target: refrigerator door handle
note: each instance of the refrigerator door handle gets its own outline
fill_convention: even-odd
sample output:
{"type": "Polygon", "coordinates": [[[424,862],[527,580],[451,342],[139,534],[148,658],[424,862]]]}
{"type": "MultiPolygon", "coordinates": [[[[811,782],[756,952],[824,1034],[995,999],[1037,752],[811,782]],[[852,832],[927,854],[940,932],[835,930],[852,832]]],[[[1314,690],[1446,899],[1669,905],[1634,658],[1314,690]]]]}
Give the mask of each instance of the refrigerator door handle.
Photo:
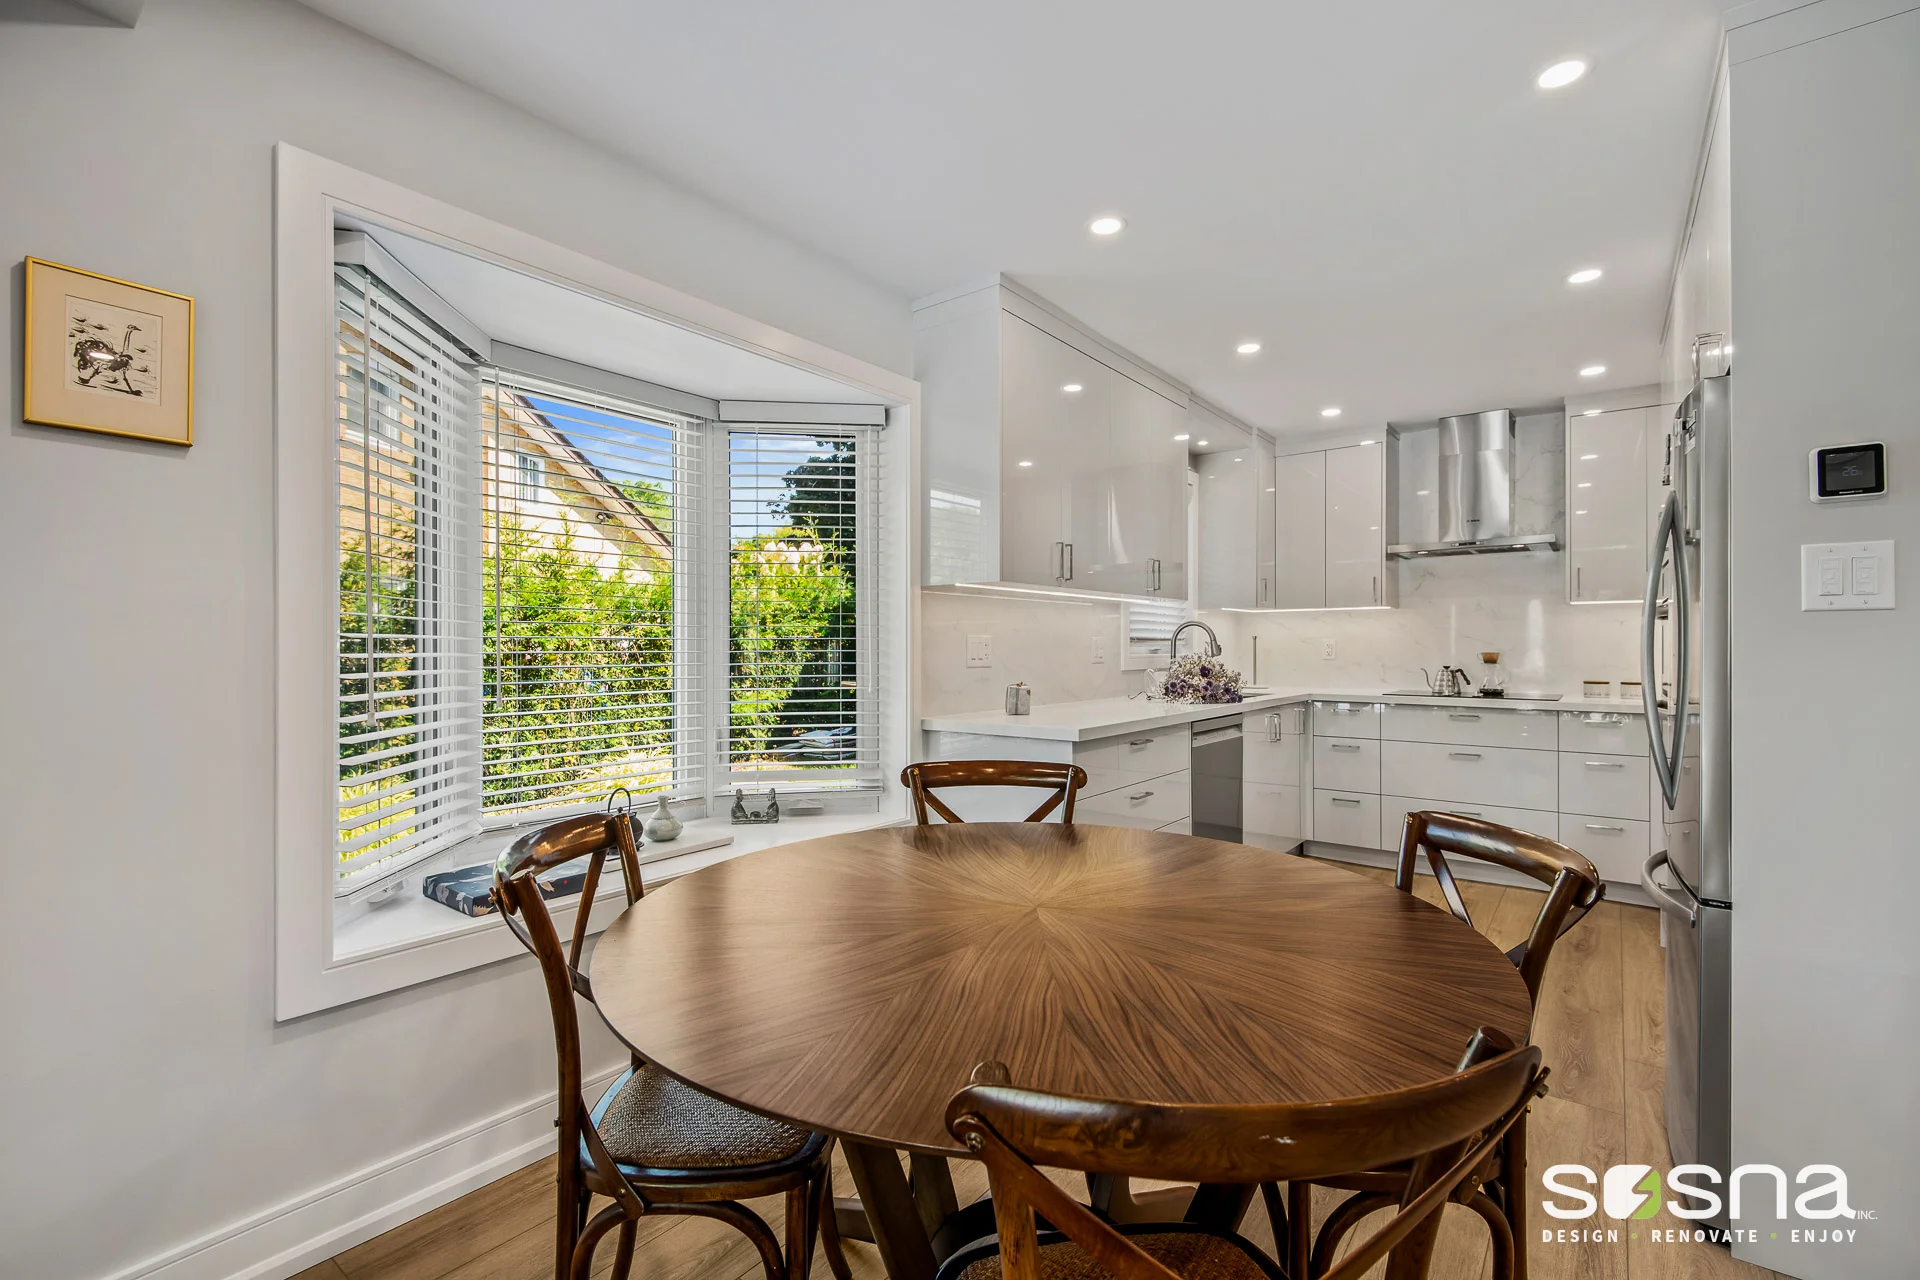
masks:
{"type": "Polygon", "coordinates": [[[1640,877],[1642,886],[1660,907],[1685,918],[1690,927],[1695,927],[1698,917],[1698,903],[1683,903],[1672,890],[1656,881],[1653,874],[1668,863],[1669,857],[1668,851],[1660,851],[1650,856],[1642,867],[1640,877]]]}
{"type": "Polygon", "coordinates": [[[1678,764],[1684,753],[1686,735],[1690,633],[1690,575],[1687,565],[1679,495],[1677,490],[1669,493],[1655,538],[1643,604],[1642,659],[1642,700],[1654,769],[1669,810],[1677,804],[1680,780],[1678,764]],[[1676,667],[1673,706],[1675,724],[1671,751],[1662,737],[1658,707],[1657,636],[1657,605],[1662,563],[1671,544],[1674,568],[1674,596],[1670,612],[1676,626],[1676,667]]]}

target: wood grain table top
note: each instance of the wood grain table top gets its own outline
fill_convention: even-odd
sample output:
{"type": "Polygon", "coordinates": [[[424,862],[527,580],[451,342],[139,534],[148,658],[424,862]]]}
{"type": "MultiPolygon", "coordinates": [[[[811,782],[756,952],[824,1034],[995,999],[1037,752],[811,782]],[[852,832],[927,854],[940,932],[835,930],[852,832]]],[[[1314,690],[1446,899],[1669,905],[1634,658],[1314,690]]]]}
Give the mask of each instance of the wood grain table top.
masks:
{"type": "Polygon", "coordinates": [[[1482,936],[1433,906],[1378,882],[1286,854],[1187,836],[1100,826],[972,824],[883,828],[796,843],[737,858],[671,882],[626,911],[599,939],[590,967],[597,1003],[613,1029],[644,1057],[698,1087],[755,1110],[868,1143],[946,1154],[961,1153],[941,1122],[946,1103],[981,1060],[1003,1060],[1018,1085],[1118,1099],[1234,1103],[1323,1100],[1399,1089],[1452,1072],[1473,1029],[1485,1023],[1524,1040],[1532,1009],[1516,968],[1482,936]]]}

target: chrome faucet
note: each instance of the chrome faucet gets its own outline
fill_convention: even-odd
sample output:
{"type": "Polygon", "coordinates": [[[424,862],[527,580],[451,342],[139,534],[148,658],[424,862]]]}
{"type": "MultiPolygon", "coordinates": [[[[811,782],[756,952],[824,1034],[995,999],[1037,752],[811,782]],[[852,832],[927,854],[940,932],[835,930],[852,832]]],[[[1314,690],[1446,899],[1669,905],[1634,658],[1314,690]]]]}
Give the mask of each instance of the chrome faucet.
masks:
{"type": "Polygon", "coordinates": [[[1196,619],[1181,623],[1172,634],[1169,645],[1169,661],[1178,656],[1178,645],[1181,635],[1189,628],[1198,628],[1206,634],[1208,640],[1204,656],[1217,657],[1222,654],[1222,649],[1215,631],[1205,622],[1196,619]]]}

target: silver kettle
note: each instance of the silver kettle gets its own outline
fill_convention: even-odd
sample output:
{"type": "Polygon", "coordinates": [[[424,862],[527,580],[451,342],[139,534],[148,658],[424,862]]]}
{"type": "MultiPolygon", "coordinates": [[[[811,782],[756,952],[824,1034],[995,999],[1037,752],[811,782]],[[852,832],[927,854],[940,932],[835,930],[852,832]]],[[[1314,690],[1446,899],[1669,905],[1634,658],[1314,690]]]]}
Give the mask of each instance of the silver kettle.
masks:
{"type": "Polygon", "coordinates": [[[1423,667],[1421,671],[1431,695],[1441,697],[1455,697],[1466,696],[1471,687],[1471,683],[1465,671],[1460,667],[1443,664],[1438,669],[1438,676],[1430,675],[1423,667]]]}

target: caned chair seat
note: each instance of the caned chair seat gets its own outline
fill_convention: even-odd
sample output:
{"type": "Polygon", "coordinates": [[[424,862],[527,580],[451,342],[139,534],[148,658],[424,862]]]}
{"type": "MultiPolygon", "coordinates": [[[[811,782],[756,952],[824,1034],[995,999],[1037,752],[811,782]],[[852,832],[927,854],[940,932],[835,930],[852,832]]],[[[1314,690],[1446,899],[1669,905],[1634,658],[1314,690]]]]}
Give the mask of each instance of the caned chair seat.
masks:
{"type": "MultiPolygon", "coordinates": [[[[1185,1280],[1283,1280],[1281,1272],[1254,1244],[1236,1235],[1218,1234],[1199,1228],[1184,1229],[1174,1224],[1137,1224],[1117,1228],[1136,1246],[1185,1280]]],[[[1043,1280],[1112,1280],[1112,1274],[1082,1247],[1060,1233],[1050,1232],[1039,1235],[1038,1268],[1043,1280]]],[[[961,1252],[942,1269],[940,1280],[1003,1280],[998,1240],[984,1242],[961,1252]]]]}
{"type": "Polygon", "coordinates": [[[745,1110],[693,1088],[653,1066],[643,1066],[622,1076],[595,1107],[592,1119],[608,1149],[622,1166],[653,1171],[693,1171],[736,1170],[811,1158],[825,1141],[820,1135],[745,1110]]]}

